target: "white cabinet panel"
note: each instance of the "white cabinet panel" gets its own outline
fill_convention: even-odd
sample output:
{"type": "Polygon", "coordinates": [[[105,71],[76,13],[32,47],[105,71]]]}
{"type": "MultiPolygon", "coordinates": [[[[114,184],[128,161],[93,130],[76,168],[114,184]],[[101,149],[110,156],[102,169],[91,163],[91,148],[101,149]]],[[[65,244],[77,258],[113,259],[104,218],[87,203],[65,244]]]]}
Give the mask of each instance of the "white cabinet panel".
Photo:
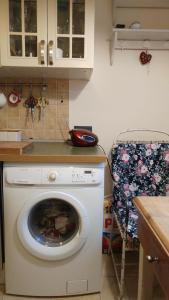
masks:
{"type": "MultiPolygon", "coordinates": [[[[46,41],[47,37],[47,17],[46,13],[47,9],[47,1],[43,0],[29,1],[35,4],[31,12],[31,7],[27,5],[30,2],[22,0],[18,1],[14,0],[10,1],[10,0],[1,1],[0,8],[0,18],[1,30],[0,34],[2,43],[1,44],[1,66],[29,66],[27,67],[35,66],[41,66],[40,55],[39,56],[40,48],[40,44],[42,40],[46,41]],[[21,5],[16,5],[19,3],[21,5]]],[[[47,66],[47,61],[45,61],[45,63],[47,66]]]]}
{"type": "Polygon", "coordinates": [[[1,56],[1,66],[4,67],[15,67],[36,67],[40,68],[39,72],[43,73],[50,77],[57,77],[58,70],[77,69],[81,70],[85,77],[88,70],[93,68],[94,54],[94,0],[28,0],[5,0],[0,2],[0,24],[1,56]],[[48,70],[57,68],[57,72],[50,71],[48,70]]]}

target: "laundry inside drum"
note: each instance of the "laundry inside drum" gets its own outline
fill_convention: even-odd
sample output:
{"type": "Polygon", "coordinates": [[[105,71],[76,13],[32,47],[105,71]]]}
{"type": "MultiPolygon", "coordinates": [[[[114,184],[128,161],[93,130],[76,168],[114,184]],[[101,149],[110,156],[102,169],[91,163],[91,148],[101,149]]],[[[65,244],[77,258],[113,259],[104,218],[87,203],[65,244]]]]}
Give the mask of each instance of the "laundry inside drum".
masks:
{"type": "Polygon", "coordinates": [[[30,211],[28,219],[28,227],[31,234],[34,239],[41,244],[50,247],[58,247],[68,243],[75,237],[78,232],[80,228],[80,223],[79,216],[75,208],[70,204],[60,199],[46,199],[48,200],[43,200],[39,202],[35,205],[33,207],[30,211]]]}

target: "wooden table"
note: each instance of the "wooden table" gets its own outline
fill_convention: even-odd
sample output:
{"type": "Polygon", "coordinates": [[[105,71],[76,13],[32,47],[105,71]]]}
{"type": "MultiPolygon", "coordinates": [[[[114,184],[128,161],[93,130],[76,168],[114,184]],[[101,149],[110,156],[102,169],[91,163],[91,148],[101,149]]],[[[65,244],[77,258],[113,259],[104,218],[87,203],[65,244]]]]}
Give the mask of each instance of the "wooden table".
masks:
{"type": "Polygon", "coordinates": [[[153,275],[154,273],[159,282],[165,295],[166,299],[169,299],[169,197],[137,197],[134,201],[137,208],[139,212],[139,222],[138,229],[139,239],[141,244],[140,249],[139,273],[138,296],[138,300],[148,300],[152,299],[153,275]]]}

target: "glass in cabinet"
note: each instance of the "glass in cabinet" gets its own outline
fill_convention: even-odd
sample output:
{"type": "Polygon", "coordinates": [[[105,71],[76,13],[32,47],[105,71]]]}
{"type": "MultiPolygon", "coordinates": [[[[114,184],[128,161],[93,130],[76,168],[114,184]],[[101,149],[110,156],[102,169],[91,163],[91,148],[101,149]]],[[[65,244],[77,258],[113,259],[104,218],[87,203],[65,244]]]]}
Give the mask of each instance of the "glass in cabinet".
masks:
{"type": "Polygon", "coordinates": [[[0,3],[0,16],[1,30],[1,42],[1,66],[9,66],[56,67],[72,67],[74,68],[93,67],[94,41],[94,0],[5,0],[0,3]]]}
{"type": "MultiPolygon", "coordinates": [[[[1,44],[1,64],[5,66],[39,66],[43,63],[40,54],[43,51],[40,47],[41,41],[46,40],[47,34],[47,17],[46,13],[47,9],[47,4],[46,0],[5,0],[0,2],[0,21],[1,29],[3,28],[0,33],[2,43],[1,44]]],[[[45,51],[45,48],[42,49],[45,51]]]]}

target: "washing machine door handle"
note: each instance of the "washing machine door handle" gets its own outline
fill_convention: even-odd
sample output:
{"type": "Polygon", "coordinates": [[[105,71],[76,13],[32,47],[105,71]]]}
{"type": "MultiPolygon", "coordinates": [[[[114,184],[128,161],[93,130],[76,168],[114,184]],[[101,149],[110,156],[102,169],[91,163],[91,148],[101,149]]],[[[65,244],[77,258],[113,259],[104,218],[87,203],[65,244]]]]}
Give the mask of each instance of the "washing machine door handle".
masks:
{"type": "Polygon", "coordinates": [[[86,210],[85,208],[79,200],[73,196],[62,192],[52,192],[42,193],[37,197],[27,202],[26,202],[17,219],[17,231],[19,239],[23,247],[32,255],[38,258],[49,261],[56,260],[61,260],[70,257],[81,249],[85,243],[88,237],[89,227],[89,222],[86,210]]]}

